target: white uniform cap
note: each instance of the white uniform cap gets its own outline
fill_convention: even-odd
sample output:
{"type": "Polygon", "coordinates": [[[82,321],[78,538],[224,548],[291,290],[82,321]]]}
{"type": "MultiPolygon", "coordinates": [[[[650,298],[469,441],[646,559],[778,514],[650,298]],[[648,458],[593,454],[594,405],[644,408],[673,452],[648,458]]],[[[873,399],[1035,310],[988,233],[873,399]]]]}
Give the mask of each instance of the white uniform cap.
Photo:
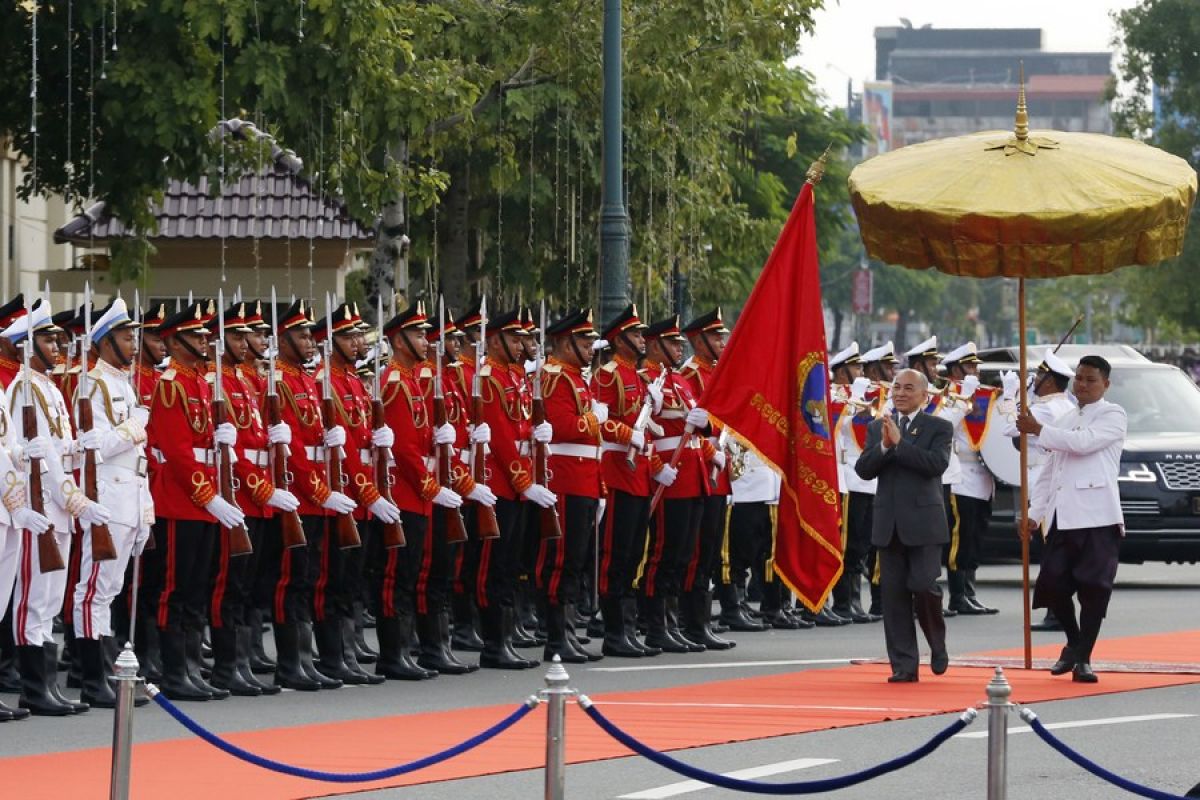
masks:
{"type": "Polygon", "coordinates": [[[1048,351],[1038,369],[1055,373],[1068,378],[1072,378],[1075,372],[1059,357],[1053,352],[1048,351]]]}
{"type": "Polygon", "coordinates": [[[852,342],[849,346],[829,358],[828,366],[832,370],[844,364],[861,363],[861,358],[859,352],[859,346],[857,342],[852,342]]]}
{"type": "Polygon", "coordinates": [[[885,344],[867,351],[861,355],[861,362],[865,364],[870,363],[884,362],[895,363],[894,347],[893,342],[889,341],[885,344]]]}
{"type": "Polygon", "coordinates": [[[947,364],[965,362],[974,362],[978,363],[980,360],[977,355],[977,348],[975,342],[967,342],[967,343],[951,351],[942,358],[942,363],[947,364]]]}
{"type": "Polygon", "coordinates": [[[52,313],[49,303],[39,300],[30,310],[29,314],[23,315],[2,331],[0,331],[0,336],[9,339],[14,345],[28,337],[29,330],[39,331],[43,330],[57,332],[62,330],[52,322],[52,313]]]}
{"type": "Polygon", "coordinates": [[[936,357],[940,355],[937,351],[937,337],[933,336],[904,353],[904,356],[908,358],[923,357],[936,357]]]}

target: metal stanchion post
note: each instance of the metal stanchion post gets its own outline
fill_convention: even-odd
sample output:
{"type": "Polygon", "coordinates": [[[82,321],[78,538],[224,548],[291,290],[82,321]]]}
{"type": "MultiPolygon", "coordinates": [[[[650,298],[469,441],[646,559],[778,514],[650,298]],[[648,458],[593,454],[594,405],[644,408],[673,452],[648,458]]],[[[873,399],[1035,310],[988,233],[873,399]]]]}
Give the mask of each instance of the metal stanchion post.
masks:
{"type": "Polygon", "coordinates": [[[127,642],[115,663],[115,673],[112,679],[116,685],[117,704],[115,709],[112,744],[112,760],[110,790],[110,800],[128,800],[130,791],[131,761],[134,704],[137,687],[142,680],[138,675],[139,664],[131,644],[127,642]]]}
{"type": "Polygon", "coordinates": [[[1001,667],[996,667],[994,675],[986,688],[988,699],[987,705],[989,713],[988,728],[987,800],[1006,800],[1007,765],[1007,738],[1008,716],[1011,705],[1009,701],[1012,691],[1001,667]]]}
{"type": "Polygon", "coordinates": [[[547,704],[546,756],[544,792],[544,800],[563,800],[565,793],[565,720],[567,699],[577,693],[568,687],[569,676],[562,664],[559,656],[555,655],[552,663],[545,677],[546,688],[540,692],[547,704]]]}

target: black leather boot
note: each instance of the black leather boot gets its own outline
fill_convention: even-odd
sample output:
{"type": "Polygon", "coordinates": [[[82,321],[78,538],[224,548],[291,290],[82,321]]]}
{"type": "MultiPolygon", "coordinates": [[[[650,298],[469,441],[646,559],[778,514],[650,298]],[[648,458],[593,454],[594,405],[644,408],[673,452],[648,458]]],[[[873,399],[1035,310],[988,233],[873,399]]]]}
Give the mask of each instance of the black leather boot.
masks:
{"type": "Polygon", "coordinates": [[[203,645],[204,638],[202,632],[198,630],[191,630],[184,633],[187,670],[188,679],[200,690],[207,692],[216,700],[227,699],[230,695],[229,691],[212,685],[204,676],[203,645]]]}
{"type": "Polygon", "coordinates": [[[668,653],[686,653],[690,652],[689,648],[683,643],[670,636],[667,630],[665,600],[660,596],[646,598],[645,605],[648,627],[648,632],[644,642],[644,646],[655,648],[668,653]]]}
{"type": "Polygon", "coordinates": [[[281,692],[282,687],[260,681],[253,671],[250,660],[250,656],[252,649],[252,631],[249,625],[238,625],[235,630],[236,666],[238,673],[245,682],[256,689],[263,695],[275,695],[281,692]]]}
{"type": "Polygon", "coordinates": [[[13,633],[11,605],[0,621],[0,693],[20,694],[22,690],[22,681],[20,673],[17,667],[17,648],[13,633]]]}
{"type": "Polygon", "coordinates": [[[708,650],[726,650],[735,647],[736,643],[716,635],[711,626],[712,608],[712,593],[694,587],[691,591],[685,593],[682,599],[682,614],[685,632],[690,639],[704,645],[708,650]]]}
{"type": "Polygon", "coordinates": [[[263,642],[263,615],[261,609],[253,608],[247,612],[247,624],[250,634],[250,649],[248,659],[251,670],[256,674],[272,674],[276,667],[275,663],[266,653],[263,642]]]}
{"type": "MultiPolygon", "coordinates": [[[[343,662],[348,672],[355,675],[355,682],[359,684],[376,685],[383,683],[386,679],[382,676],[366,671],[358,661],[356,645],[356,637],[360,631],[353,616],[342,618],[341,636],[343,652],[343,662]]],[[[373,661],[376,654],[371,651],[373,661]]]]}
{"type": "Polygon", "coordinates": [[[377,617],[376,628],[380,646],[379,656],[375,665],[376,674],[381,675],[388,679],[416,681],[436,677],[437,673],[420,667],[412,660],[408,650],[412,632],[412,616],[377,617]]]}
{"type": "Polygon", "coordinates": [[[80,700],[90,706],[100,708],[115,708],[117,698],[108,680],[109,671],[106,667],[101,641],[93,639],[76,639],[75,648],[82,662],[83,678],[80,700]]]}
{"type": "Polygon", "coordinates": [[[785,613],[782,608],[782,594],[780,581],[776,580],[763,585],[763,598],[760,604],[760,610],[762,614],[762,620],[774,629],[783,630],[796,630],[802,628],[802,623],[795,618],[785,613]]]}
{"type": "Polygon", "coordinates": [[[631,644],[626,637],[620,597],[601,597],[600,602],[601,610],[604,626],[602,650],[603,655],[621,658],[641,658],[644,654],[642,649],[631,644]]]}
{"type": "Polygon", "coordinates": [[[680,598],[677,594],[664,597],[666,614],[665,618],[668,635],[682,644],[691,652],[703,652],[707,650],[706,645],[691,638],[683,629],[682,622],[680,598]]]}
{"type": "Polygon", "coordinates": [[[510,627],[512,620],[512,608],[493,605],[481,610],[484,647],[480,655],[480,664],[481,668],[513,670],[527,669],[537,664],[521,657],[512,649],[510,627]]]}
{"type": "Polygon", "coordinates": [[[209,701],[215,696],[210,692],[200,688],[191,681],[188,672],[185,635],[182,631],[170,630],[160,630],[159,643],[163,664],[162,677],[158,687],[168,699],[175,701],[209,701]]]}
{"type": "Polygon", "coordinates": [[[160,632],[155,619],[140,615],[136,621],[138,630],[135,651],[139,664],[139,674],[148,682],[156,684],[162,682],[163,672],[163,665],[160,644],[160,632]]]}
{"type": "Polygon", "coordinates": [[[620,607],[624,633],[626,641],[631,647],[641,650],[644,657],[651,657],[661,655],[663,649],[647,644],[642,640],[638,638],[639,628],[639,616],[638,597],[623,597],[620,601],[620,607]]]}
{"type": "Polygon", "coordinates": [[[87,703],[72,700],[65,695],[58,683],[56,666],[60,663],[58,645],[54,642],[48,642],[43,644],[44,655],[47,663],[47,689],[56,700],[71,707],[73,713],[82,713],[88,711],[90,707],[87,703]]]}
{"type": "Polygon", "coordinates": [[[453,622],[452,645],[453,649],[468,652],[481,652],[484,647],[484,643],[478,632],[479,613],[472,598],[468,595],[455,593],[452,601],[453,615],[453,622]]]}
{"type": "Polygon", "coordinates": [[[218,689],[225,690],[236,696],[260,696],[262,691],[244,679],[237,666],[237,629],[227,625],[219,628],[215,627],[210,631],[214,657],[214,664],[210,679],[211,685],[218,689]]]}
{"type": "Polygon", "coordinates": [[[734,631],[743,632],[760,632],[769,629],[769,624],[754,620],[747,615],[741,601],[738,587],[733,584],[720,584],[719,597],[721,608],[720,621],[734,631]]]}
{"type": "MultiPolygon", "coordinates": [[[[317,667],[314,661],[314,627],[311,621],[299,621],[297,625],[297,642],[299,647],[300,661],[301,668],[310,679],[316,681],[322,689],[338,689],[344,684],[341,680],[325,674],[317,667]]],[[[340,646],[336,657],[340,658],[340,646]]]]}
{"type": "Polygon", "coordinates": [[[568,637],[565,610],[562,605],[554,604],[547,604],[544,612],[547,630],[547,641],[543,653],[543,660],[550,662],[557,655],[563,663],[587,663],[588,659],[585,654],[577,652],[572,646],[568,637]]]}
{"type": "Polygon", "coordinates": [[[74,713],[71,706],[58,700],[49,690],[47,661],[44,649],[36,645],[16,647],[17,660],[21,678],[22,688],[18,702],[19,708],[26,710],[35,716],[67,716],[74,713]]]}
{"type": "Polygon", "coordinates": [[[436,613],[418,614],[415,619],[415,625],[419,642],[418,666],[441,674],[458,675],[466,674],[478,668],[466,664],[454,657],[449,647],[448,636],[448,623],[445,631],[447,638],[443,640],[442,614],[436,613]]]}
{"type": "Polygon", "coordinates": [[[274,634],[277,654],[276,659],[275,684],[280,687],[302,691],[318,691],[321,687],[319,683],[307,675],[301,664],[300,646],[299,642],[300,632],[297,624],[293,622],[274,625],[274,634]]]}
{"type": "Polygon", "coordinates": [[[353,643],[355,660],[359,665],[375,663],[378,653],[369,646],[365,639],[364,604],[356,601],[352,606],[352,620],[354,628],[354,636],[353,643]]]}
{"type": "Polygon", "coordinates": [[[444,660],[454,665],[456,669],[465,669],[465,674],[477,671],[480,666],[476,663],[468,663],[461,660],[454,654],[451,642],[451,626],[449,609],[443,608],[437,616],[439,628],[439,636],[444,660]]]}
{"type": "Polygon", "coordinates": [[[584,656],[588,662],[603,660],[603,654],[586,649],[584,645],[590,643],[590,639],[585,636],[581,637],[577,634],[575,622],[578,618],[574,604],[567,603],[563,605],[566,638],[569,645],[576,654],[584,656]]]}

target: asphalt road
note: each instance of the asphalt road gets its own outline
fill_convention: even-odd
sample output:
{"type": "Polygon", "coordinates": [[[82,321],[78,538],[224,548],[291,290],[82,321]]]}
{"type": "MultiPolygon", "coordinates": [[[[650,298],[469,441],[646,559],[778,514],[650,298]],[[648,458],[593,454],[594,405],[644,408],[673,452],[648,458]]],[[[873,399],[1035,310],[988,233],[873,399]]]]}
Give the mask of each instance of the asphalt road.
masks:
{"type": "MultiPolygon", "coordinates": [[[[1085,722],[1090,724],[1060,731],[1062,738],[1098,762],[1133,780],[1181,795],[1200,780],[1200,686],[1150,690],[1041,704],[1036,708],[1045,722],[1085,722]],[[1111,722],[1112,717],[1152,717],[1140,721],[1111,722]]],[[[210,729],[225,732],[514,702],[541,688],[541,670],[518,673],[481,672],[468,676],[308,694],[287,692],[277,697],[189,705],[187,710],[210,729]]],[[[757,664],[753,662],[865,658],[883,656],[881,625],[856,625],[839,628],[735,635],[739,646],[732,651],[631,661],[608,660],[571,670],[572,685],[587,693],[638,690],[825,667],[821,665],[757,664]],[[652,666],[657,669],[610,671],[611,667],[652,666]]],[[[674,755],[719,773],[763,767],[772,781],[806,780],[845,774],[887,759],[922,742],[953,719],[947,716],[885,723],[683,751],[674,755]]],[[[1125,565],[1118,574],[1118,588],[1102,638],[1200,628],[1200,568],[1193,565],[1125,565]]],[[[947,742],[938,752],[916,766],[836,794],[837,798],[900,797],[945,798],[985,797],[986,740],[964,737],[947,742]]],[[[1009,796],[1031,800],[1087,797],[1091,800],[1131,796],[1091,777],[1047,747],[1030,732],[1009,737],[1009,796]]],[[[625,796],[712,799],[743,796],[715,788],[673,787],[684,779],[637,757],[568,767],[566,796],[572,800],[608,800],[625,796]]],[[[948,620],[950,655],[1020,646],[1020,568],[1006,564],[980,569],[981,597],[1002,610],[997,616],[948,620]]],[[[71,719],[36,719],[0,726],[0,757],[107,746],[111,736],[111,712],[96,710],[71,719]]],[[[418,798],[436,800],[486,796],[491,800],[521,800],[542,795],[542,772],[535,770],[355,795],[362,798],[418,798]]],[[[136,714],[136,742],[182,737],[184,731],[152,705],[136,714]]],[[[1034,643],[1058,643],[1060,634],[1034,633],[1034,643]]],[[[967,732],[987,730],[981,718],[967,732]]]]}

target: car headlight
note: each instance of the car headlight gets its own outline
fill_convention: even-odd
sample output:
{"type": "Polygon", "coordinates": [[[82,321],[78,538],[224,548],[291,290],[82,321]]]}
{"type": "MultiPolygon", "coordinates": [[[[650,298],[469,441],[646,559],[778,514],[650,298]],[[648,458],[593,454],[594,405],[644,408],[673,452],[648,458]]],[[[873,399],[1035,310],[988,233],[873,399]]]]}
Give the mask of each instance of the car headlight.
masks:
{"type": "Polygon", "coordinates": [[[1145,463],[1130,463],[1126,462],[1121,465],[1122,471],[1119,475],[1118,480],[1123,482],[1144,483],[1152,483],[1157,482],[1157,477],[1153,470],[1145,463]]]}

